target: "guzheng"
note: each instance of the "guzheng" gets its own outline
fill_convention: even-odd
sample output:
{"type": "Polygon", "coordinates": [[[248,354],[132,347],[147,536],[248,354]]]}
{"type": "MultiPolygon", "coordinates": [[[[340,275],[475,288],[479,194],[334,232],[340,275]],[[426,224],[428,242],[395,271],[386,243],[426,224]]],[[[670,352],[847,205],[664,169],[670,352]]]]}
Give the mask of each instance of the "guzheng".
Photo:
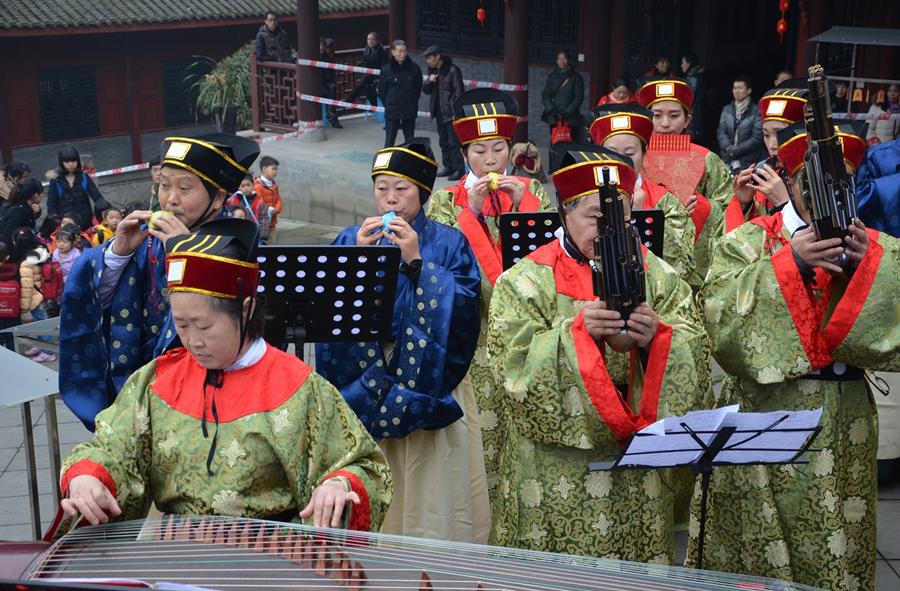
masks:
{"type": "Polygon", "coordinates": [[[706,149],[692,144],[690,135],[672,134],[659,134],[653,133],[643,163],[641,174],[648,182],[660,184],[670,191],[683,203],[693,194],[705,171],[705,163],[706,149]]]}
{"type": "Polygon", "coordinates": [[[29,581],[48,580],[75,582],[86,579],[111,581],[136,580],[159,586],[171,583],[226,590],[302,589],[479,590],[483,591],[572,590],[722,590],[729,589],[778,590],[807,588],[759,578],[647,564],[634,563],[342,530],[329,530],[253,519],[209,516],[164,516],[157,518],[78,528],[38,550],[32,545],[0,546],[0,577],[29,581]]]}

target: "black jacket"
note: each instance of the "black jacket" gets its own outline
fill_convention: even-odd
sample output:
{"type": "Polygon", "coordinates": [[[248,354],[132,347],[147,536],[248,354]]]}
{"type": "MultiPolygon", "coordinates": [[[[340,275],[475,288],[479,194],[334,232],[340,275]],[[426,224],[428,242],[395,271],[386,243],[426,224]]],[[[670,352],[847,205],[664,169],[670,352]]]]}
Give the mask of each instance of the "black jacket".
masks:
{"type": "Polygon", "coordinates": [[[70,187],[63,173],[56,178],[50,180],[47,195],[47,213],[63,216],[66,212],[75,211],[81,219],[81,229],[86,230],[91,227],[94,214],[94,206],[107,208],[108,204],[91,178],[82,172],[75,174],[75,183],[70,187]]]}
{"type": "Polygon", "coordinates": [[[13,232],[17,229],[23,227],[34,229],[36,220],[39,215],[34,213],[31,207],[28,203],[20,203],[6,208],[0,209],[0,242],[12,247],[11,239],[13,232]]]}
{"type": "Polygon", "coordinates": [[[738,160],[742,169],[763,158],[764,147],[761,116],[757,104],[751,100],[742,114],[740,120],[736,120],[736,113],[734,101],[723,107],[717,132],[717,136],[721,157],[730,169],[734,160],[738,160]],[[735,142],[735,131],[737,127],[737,142],[735,142]]]}
{"type": "Polygon", "coordinates": [[[419,95],[421,95],[423,83],[421,70],[418,65],[408,58],[401,64],[392,58],[383,67],[379,78],[378,91],[385,108],[385,118],[394,120],[413,119],[417,116],[419,95]]]}
{"type": "Polygon", "coordinates": [[[293,62],[290,46],[290,42],[287,34],[285,30],[279,26],[274,32],[270,31],[264,23],[260,28],[257,34],[255,52],[258,61],[279,62],[293,62]]]}
{"type": "Polygon", "coordinates": [[[578,127],[580,119],[579,111],[584,98],[584,83],[580,74],[570,67],[564,71],[555,66],[549,75],[542,94],[542,100],[544,107],[542,119],[550,125],[555,125],[559,117],[565,118],[571,127],[578,127]]]}
{"type": "Polygon", "coordinates": [[[437,83],[429,82],[424,82],[422,90],[424,94],[430,95],[430,107],[431,117],[435,119],[439,117],[444,121],[451,121],[453,117],[452,107],[457,98],[462,95],[465,89],[460,68],[453,63],[450,57],[442,55],[442,63],[439,69],[429,68],[428,73],[438,75],[437,83]]]}
{"type": "Polygon", "coordinates": [[[379,44],[374,47],[370,47],[367,45],[363,50],[361,65],[363,67],[375,69],[381,69],[383,65],[389,60],[389,54],[382,45],[379,44]]]}

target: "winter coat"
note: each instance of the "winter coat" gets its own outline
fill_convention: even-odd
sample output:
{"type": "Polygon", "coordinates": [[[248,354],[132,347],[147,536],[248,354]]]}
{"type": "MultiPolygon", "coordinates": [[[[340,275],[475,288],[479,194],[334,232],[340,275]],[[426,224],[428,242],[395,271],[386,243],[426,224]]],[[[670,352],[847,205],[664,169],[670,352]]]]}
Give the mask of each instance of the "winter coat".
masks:
{"type": "Polygon", "coordinates": [[[763,141],[762,122],[757,104],[751,100],[743,112],[740,120],[736,120],[735,104],[733,101],[725,106],[721,113],[717,136],[721,157],[731,169],[733,161],[738,160],[742,169],[761,159],[765,150],[763,141]],[[737,142],[735,142],[735,130],[737,126],[737,142]]]}
{"type": "Polygon", "coordinates": [[[30,312],[39,306],[43,301],[43,296],[41,292],[42,280],[40,265],[32,265],[26,260],[21,262],[19,268],[20,288],[20,316],[30,316],[30,312]]]}
{"type": "Polygon", "coordinates": [[[375,69],[381,69],[383,65],[389,60],[389,54],[382,45],[379,44],[374,47],[369,47],[368,45],[363,49],[361,65],[363,67],[375,69]]]}
{"type": "Polygon", "coordinates": [[[39,214],[35,214],[29,203],[20,203],[6,208],[0,209],[0,242],[11,246],[11,237],[15,230],[22,227],[28,227],[34,229],[36,220],[39,214]]]}
{"type": "Polygon", "coordinates": [[[401,64],[392,58],[383,67],[379,78],[378,91],[385,108],[385,118],[393,120],[413,119],[417,117],[419,96],[421,95],[423,83],[421,68],[408,58],[401,64]]]}
{"type": "Polygon", "coordinates": [[[465,89],[460,68],[454,64],[449,56],[442,56],[442,63],[439,69],[429,68],[428,74],[438,74],[437,82],[424,82],[422,90],[424,94],[430,95],[430,108],[431,118],[435,119],[439,117],[444,121],[451,121],[453,117],[452,107],[457,98],[462,95],[465,89]]]}
{"type": "Polygon", "coordinates": [[[542,95],[542,100],[544,107],[542,118],[549,126],[555,125],[559,117],[564,117],[572,128],[576,128],[580,121],[579,111],[584,98],[584,83],[580,74],[570,67],[562,71],[557,67],[552,70],[547,79],[542,95]]]}
{"type": "Polygon", "coordinates": [[[274,32],[269,30],[269,28],[264,24],[261,25],[256,37],[256,45],[255,50],[257,60],[263,62],[284,62],[289,63],[293,61],[290,46],[290,42],[287,34],[285,30],[279,26],[274,32]]]}
{"type": "Polygon", "coordinates": [[[271,219],[270,225],[273,229],[277,224],[277,214],[281,213],[283,207],[283,203],[280,192],[278,183],[273,183],[271,187],[267,187],[261,180],[257,179],[254,184],[254,191],[266,206],[274,208],[274,214],[271,219]]]}
{"type": "Polygon", "coordinates": [[[86,230],[91,227],[95,207],[106,208],[108,204],[91,178],[82,171],[75,174],[74,184],[70,186],[65,175],[57,171],[57,177],[50,179],[47,196],[47,211],[48,215],[56,214],[62,217],[66,213],[72,211],[77,213],[81,221],[81,229],[86,230]]]}
{"type": "MultiPolygon", "coordinates": [[[[900,137],[900,120],[883,119],[883,120],[874,119],[869,121],[869,124],[866,139],[870,140],[874,138],[878,139],[879,143],[886,143],[900,137]]],[[[879,104],[873,104],[867,114],[877,116],[883,115],[887,112],[879,104]]]]}

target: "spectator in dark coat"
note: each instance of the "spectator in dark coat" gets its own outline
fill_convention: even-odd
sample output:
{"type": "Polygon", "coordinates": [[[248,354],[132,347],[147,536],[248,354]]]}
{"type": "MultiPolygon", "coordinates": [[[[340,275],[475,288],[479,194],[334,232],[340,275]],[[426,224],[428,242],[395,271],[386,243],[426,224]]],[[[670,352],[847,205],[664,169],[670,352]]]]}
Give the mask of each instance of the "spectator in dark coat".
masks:
{"type": "Polygon", "coordinates": [[[404,142],[410,141],[414,135],[416,117],[418,110],[418,101],[422,91],[423,82],[421,69],[412,60],[408,59],[406,41],[398,39],[391,43],[391,58],[381,71],[378,88],[379,93],[385,108],[385,147],[394,146],[398,130],[402,129],[404,136],[404,142]]]}
{"type": "MultiPolygon", "coordinates": [[[[329,69],[321,69],[321,84],[322,94],[323,98],[336,99],[336,74],[335,70],[329,69]]],[[[335,63],[335,55],[336,47],[333,39],[328,38],[320,41],[320,61],[335,63]]],[[[330,124],[335,128],[342,128],[342,124],[339,122],[336,106],[330,105],[326,107],[330,124]]]]}
{"type": "Polygon", "coordinates": [[[12,235],[16,229],[25,227],[35,229],[36,220],[40,217],[41,213],[40,203],[43,197],[43,187],[40,181],[34,178],[30,178],[15,186],[0,212],[0,242],[11,245],[12,235]]]}
{"type": "Polygon", "coordinates": [[[584,83],[580,74],[576,72],[570,63],[570,57],[568,51],[562,50],[557,53],[557,67],[553,69],[549,75],[542,94],[544,109],[541,117],[552,129],[561,118],[567,121],[571,129],[573,141],[577,141],[577,134],[581,123],[580,108],[584,98],[584,83]]]}
{"type": "Polygon", "coordinates": [[[48,213],[60,215],[72,211],[76,212],[80,217],[82,230],[88,230],[92,225],[94,207],[105,209],[109,207],[108,203],[103,197],[91,178],[83,170],[80,156],[77,150],[71,145],[64,145],[60,150],[58,156],[59,168],[49,173],[48,201],[47,205],[48,213]]]}
{"type": "MultiPolygon", "coordinates": [[[[367,45],[363,50],[362,59],[359,65],[363,67],[380,70],[389,59],[389,55],[380,42],[378,35],[374,32],[370,32],[367,37],[367,45]]],[[[377,91],[379,76],[372,74],[365,74],[347,100],[352,102],[365,95],[371,105],[377,106],[377,91]]]]}
{"type": "Polygon", "coordinates": [[[761,159],[765,149],[763,141],[762,122],[758,106],[750,98],[752,90],[748,77],[740,76],[734,80],[732,93],[735,100],[723,108],[717,132],[718,142],[722,159],[733,171],[743,169],[761,159]]]}
{"type": "Polygon", "coordinates": [[[436,123],[442,155],[443,169],[438,172],[436,176],[449,176],[449,180],[459,180],[464,174],[464,163],[459,143],[452,126],[453,115],[452,106],[457,99],[465,91],[461,69],[453,63],[451,57],[442,54],[439,47],[435,45],[427,48],[423,55],[426,59],[429,75],[423,86],[423,92],[430,96],[430,113],[436,123]]]}
{"type": "Polygon", "coordinates": [[[274,12],[268,11],[265,16],[265,23],[261,25],[256,37],[256,45],[255,50],[257,60],[261,62],[284,62],[288,63],[293,62],[289,39],[285,30],[278,25],[276,16],[274,12]]]}
{"type": "Polygon", "coordinates": [[[705,86],[703,82],[703,78],[705,73],[705,68],[699,64],[696,55],[691,52],[686,52],[681,59],[681,71],[686,81],[689,85],[694,95],[694,101],[691,110],[691,116],[690,131],[693,143],[699,143],[703,137],[704,127],[703,107],[706,98],[705,93],[705,86]]]}

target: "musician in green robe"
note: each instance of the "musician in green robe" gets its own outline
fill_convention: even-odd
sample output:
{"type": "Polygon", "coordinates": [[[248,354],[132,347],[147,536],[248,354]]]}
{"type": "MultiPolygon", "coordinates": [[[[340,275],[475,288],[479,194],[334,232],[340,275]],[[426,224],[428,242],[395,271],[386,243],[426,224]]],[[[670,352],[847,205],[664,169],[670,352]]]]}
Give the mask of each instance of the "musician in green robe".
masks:
{"type": "Polygon", "coordinates": [[[595,295],[590,260],[600,209],[597,174],[605,166],[617,174],[627,214],[636,176],[629,158],[593,145],[571,144],[553,177],[564,221],[558,239],[538,249],[499,277],[489,312],[488,359],[503,387],[493,393],[508,434],[498,461],[498,493],[492,501],[492,542],[503,546],[669,564],[674,559],[673,504],[668,472],[646,471],[590,472],[587,464],[616,456],[633,433],[662,417],[681,414],[697,407],[710,388],[696,377],[705,375],[710,361],[707,340],[689,288],[672,267],[642,247],[647,299],[625,321],[595,295]],[[606,364],[607,358],[626,354],[631,364],[606,364]]]}
{"type": "Polygon", "coordinates": [[[113,404],[97,415],[95,436],[74,449],[66,460],[61,473],[62,509],[71,518],[80,512],[90,523],[145,517],[152,502],[165,513],[229,515],[291,521],[307,518],[317,526],[339,526],[345,507],[351,507],[348,528],[377,531],[391,496],[390,472],[382,453],[339,392],[302,361],[267,344],[262,337],[263,308],[255,300],[259,278],[256,250],[258,228],[246,220],[226,219],[205,224],[194,233],[167,241],[167,282],[174,326],[183,347],[175,348],[137,370],[126,382],[113,404]]]}
{"type": "MultiPolygon", "coordinates": [[[[820,430],[806,465],[719,467],[713,471],[704,553],[704,568],[781,578],[832,590],[875,589],[877,419],[872,393],[865,379],[866,370],[900,371],[900,307],[895,293],[900,280],[900,245],[896,239],[853,223],[848,239],[816,240],[802,190],[807,180],[804,156],[808,144],[803,122],[779,131],[779,159],[790,177],[791,198],[780,213],[754,218],[722,238],[718,243],[702,294],[705,299],[705,322],[717,361],[728,374],[721,393],[725,403],[739,403],[743,411],[759,412],[823,408],[820,430]],[[838,267],[835,257],[845,255],[846,265],[838,267]]],[[[854,121],[837,126],[846,165],[853,171],[865,155],[865,137],[854,121]]],[[[690,529],[689,564],[694,563],[699,525],[699,503],[695,503],[690,529]]]]}

